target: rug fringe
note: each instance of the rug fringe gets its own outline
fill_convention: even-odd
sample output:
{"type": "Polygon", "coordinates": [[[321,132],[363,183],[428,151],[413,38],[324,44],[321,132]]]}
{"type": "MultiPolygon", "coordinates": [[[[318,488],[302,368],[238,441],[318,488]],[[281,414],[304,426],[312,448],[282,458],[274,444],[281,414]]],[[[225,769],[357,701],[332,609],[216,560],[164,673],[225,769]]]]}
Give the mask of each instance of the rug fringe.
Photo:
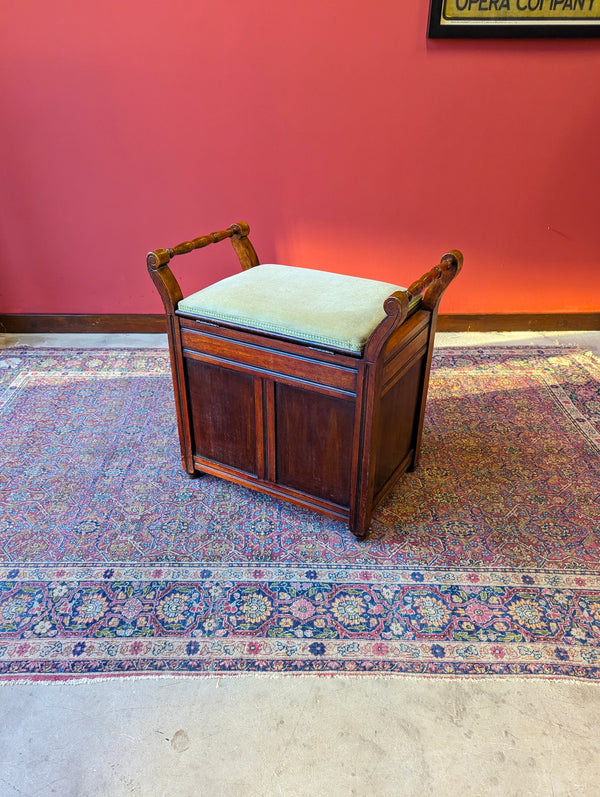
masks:
{"type": "Polygon", "coordinates": [[[215,688],[221,688],[223,682],[233,679],[261,679],[286,681],[296,679],[312,680],[316,679],[336,681],[354,681],[366,679],[381,681],[411,682],[432,681],[438,682],[485,683],[514,682],[526,683],[579,684],[591,685],[600,689],[600,682],[569,676],[558,676],[533,674],[529,675],[507,673],[490,675],[438,674],[427,673],[419,674],[357,672],[353,673],[322,672],[318,673],[294,672],[237,672],[215,673],[168,673],[148,674],[81,676],[26,678],[17,677],[0,679],[0,688],[14,686],[49,686],[95,684],[116,682],[163,681],[189,681],[195,679],[206,681],[215,680],[215,688]]]}

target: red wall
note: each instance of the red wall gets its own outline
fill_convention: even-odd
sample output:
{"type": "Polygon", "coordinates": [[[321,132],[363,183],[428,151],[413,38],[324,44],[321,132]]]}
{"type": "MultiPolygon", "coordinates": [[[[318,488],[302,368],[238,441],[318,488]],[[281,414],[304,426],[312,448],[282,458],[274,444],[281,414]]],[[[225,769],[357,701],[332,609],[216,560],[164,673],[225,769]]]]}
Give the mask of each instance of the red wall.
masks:
{"type": "MultiPolygon", "coordinates": [[[[3,2],[0,51],[1,152],[0,221],[0,313],[152,313],[162,309],[145,269],[145,252],[247,219],[261,259],[337,270],[407,284],[449,248],[463,249],[466,269],[444,298],[442,313],[597,311],[600,307],[598,210],[600,103],[600,41],[427,41],[428,1],[242,0],[167,0],[82,2],[77,0],[3,2]]],[[[175,261],[190,290],[237,269],[231,248],[227,244],[175,261]]]]}

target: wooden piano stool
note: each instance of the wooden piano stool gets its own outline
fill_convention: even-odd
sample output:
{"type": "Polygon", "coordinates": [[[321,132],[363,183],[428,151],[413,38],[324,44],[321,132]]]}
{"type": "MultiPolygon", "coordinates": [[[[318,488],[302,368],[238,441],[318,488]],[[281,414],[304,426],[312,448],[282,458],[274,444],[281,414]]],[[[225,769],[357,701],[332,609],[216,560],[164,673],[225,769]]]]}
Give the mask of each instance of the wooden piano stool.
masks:
{"type": "Polygon", "coordinates": [[[454,250],[443,256],[438,264],[406,289],[376,281],[275,264],[260,265],[248,236],[250,227],[243,222],[168,249],[158,249],[147,254],[148,270],[162,298],[166,314],[182,462],[187,474],[209,473],[346,522],[358,539],[367,537],[372,514],[404,472],[415,468],[418,462],[438,307],[443,292],[462,267],[462,254],[454,250]],[[185,298],[169,266],[171,258],[229,238],[238,257],[243,271],[185,298]]]}

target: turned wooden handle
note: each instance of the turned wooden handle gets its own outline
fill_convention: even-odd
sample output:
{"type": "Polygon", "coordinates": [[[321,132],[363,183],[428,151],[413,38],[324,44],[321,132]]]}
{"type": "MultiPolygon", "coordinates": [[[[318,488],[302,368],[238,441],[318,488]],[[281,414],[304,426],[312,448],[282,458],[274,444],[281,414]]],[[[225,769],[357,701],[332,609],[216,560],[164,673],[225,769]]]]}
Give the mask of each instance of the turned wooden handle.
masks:
{"type": "Polygon", "coordinates": [[[243,271],[258,265],[259,261],[253,246],[248,237],[250,230],[249,225],[243,221],[233,224],[225,230],[211,233],[177,245],[168,249],[157,249],[148,253],[146,259],[148,271],[162,298],[166,313],[172,315],[179,302],[183,297],[180,286],[168,265],[172,257],[190,252],[196,249],[202,248],[229,238],[240,262],[243,271]]]}
{"type": "Polygon", "coordinates": [[[421,295],[429,286],[442,277],[443,272],[440,266],[435,266],[419,279],[412,283],[408,289],[409,293],[413,296],[421,295]]]}
{"type": "Polygon", "coordinates": [[[463,258],[462,253],[457,250],[453,250],[441,257],[440,264],[435,266],[419,279],[414,282],[407,290],[414,296],[421,294],[431,285],[438,280],[451,273],[451,278],[454,278],[462,266],[463,258]]]}
{"type": "Polygon", "coordinates": [[[202,248],[229,238],[235,237],[239,239],[246,237],[249,233],[249,227],[247,223],[243,222],[237,222],[224,230],[197,237],[192,240],[181,243],[171,248],[154,250],[147,255],[147,264],[150,268],[155,269],[167,264],[171,258],[178,255],[185,254],[197,249],[202,248]]]}
{"type": "Polygon", "coordinates": [[[463,261],[463,254],[458,250],[452,250],[441,257],[440,264],[435,266],[408,288],[408,292],[413,296],[424,294],[422,306],[425,309],[433,309],[448,285],[461,270],[463,261]]]}

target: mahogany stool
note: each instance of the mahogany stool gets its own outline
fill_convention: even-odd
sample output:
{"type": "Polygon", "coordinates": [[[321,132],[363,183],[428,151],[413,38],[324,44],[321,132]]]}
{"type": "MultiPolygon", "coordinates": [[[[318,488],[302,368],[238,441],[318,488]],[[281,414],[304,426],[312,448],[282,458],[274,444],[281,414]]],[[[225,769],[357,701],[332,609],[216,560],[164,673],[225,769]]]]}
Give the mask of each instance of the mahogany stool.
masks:
{"type": "Polygon", "coordinates": [[[359,539],[366,538],[373,512],[405,471],[414,469],[418,462],[439,301],[445,289],[462,267],[462,254],[455,249],[407,289],[372,280],[274,264],[261,265],[248,236],[250,227],[241,221],[225,230],[147,254],[147,267],[165,306],[183,468],[192,476],[206,472],[344,521],[359,539]],[[243,270],[185,298],[169,266],[171,258],[230,238],[243,270]]]}

